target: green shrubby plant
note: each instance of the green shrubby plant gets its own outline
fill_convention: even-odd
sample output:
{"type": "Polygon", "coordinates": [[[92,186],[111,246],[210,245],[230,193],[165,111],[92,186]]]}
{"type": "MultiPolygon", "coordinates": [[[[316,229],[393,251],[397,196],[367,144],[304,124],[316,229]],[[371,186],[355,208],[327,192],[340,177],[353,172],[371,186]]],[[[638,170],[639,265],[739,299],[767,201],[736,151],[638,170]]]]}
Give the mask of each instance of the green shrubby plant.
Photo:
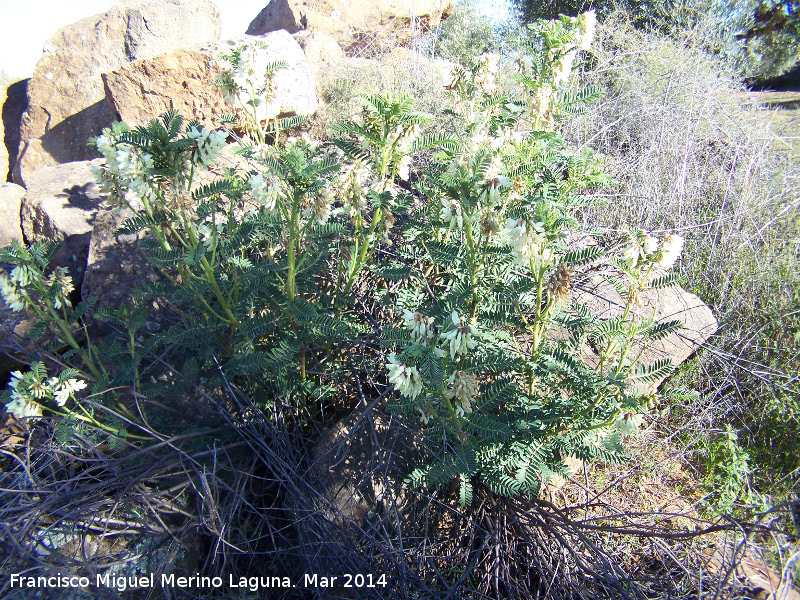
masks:
{"type": "Polygon", "coordinates": [[[287,398],[299,384],[305,392],[315,385],[306,375],[307,358],[324,355],[339,340],[351,339],[360,331],[357,323],[342,320],[353,284],[379,244],[386,239],[396,214],[405,211],[411,197],[393,184],[397,175],[408,175],[410,151],[437,140],[419,140],[419,129],[430,117],[411,111],[411,98],[386,96],[366,98],[363,118],[339,125],[336,147],[324,146],[307,138],[280,138],[280,123],[270,130],[265,127],[266,115],[257,110],[271,99],[271,86],[246,80],[248,87],[238,83],[238,73],[253,75],[245,59],[247,48],[241,48],[228,57],[234,67],[219,79],[234,102],[253,109],[246,120],[226,119],[239,131],[211,132],[172,113],[132,132],[120,124],[96,140],[107,161],[99,175],[110,194],[138,213],[120,229],[131,234],[148,228],[157,238],[145,251],[170,282],[154,291],[173,299],[172,306],[190,305],[179,310],[182,322],[158,336],[164,344],[189,348],[212,333],[212,341],[199,356],[201,362],[222,356],[228,375],[256,375],[279,385],[271,391],[287,398]],[[242,157],[239,169],[225,169],[222,178],[197,187],[194,180],[216,163],[230,135],[238,140],[235,152],[242,157]],[[151,175],[143,180],[140,168],[128,169],[129,155],[151,175]]]}
{"type": "MultiPolygon", "coordinates": [[[[435,459],[409,476],[414,484],[440,486],[457,477],[461,484],[461,503],[469,503],[475,476],[501,494],[536,493],[542,479],[564,471],[564,456],[615,461],[624,457],[623,437],[634,434],[653,395],[652,384],[672,371],[669,360],[640,365],[645,345],[678,330],[680,321],[660,322],[640,306],[640,293],[676,283],[670,272],[683,246],[677,235],[661,238],[635,229],[620,250],[603,231],[584,225],[583,212],[600,201],[592,192],[612,183],[590,150],[570,151],[556,128],[561,116],[582,111],[597,91],[574,88],[576,56],[591,46],[593,14],[576,18],[535,24],[517,62],[516,88],[497,80],[506,64],[496,54],[482,53],[470,67],[455,65],[446,84],[452,133],[421,131],[434,117],[414,110],[410,96],[388,93],[365,96],[361,114],[333,127],[331,144],[285,136],[286,123],[270,123],[267,114],[277,62],[258,72],[244,46],[226,57],[232,67],[217,82],[240,110],[225,119],[230,129],[214,132],[171,111],[141,127],[115,124],[94,141],[106,162],[95,174],[113,202],[133,213],[118,231],[127,234],[144,233],[143,250],[164,280],[138,291],[129,306],[97,313],[127,329],[114,353],[129,384],[142,385],[141,357],[157,349],[183,362],[185,386],[203,377],[203,386],[222,384],[219,373],[266,400],[278,399],[302,409],[331,391],[328,379],[339,367],[336,352],[360,341],[365,328],[353,307],[369,291],[357,285],[365,276],[398,284],[374,294],[395,305],[396,323],[380,323],[381,345],[392,349],[386,361],[386,380],[397,392],[390,409],[422,424],[427,441],[438,449],[435,459]],[[572,281],[603,265],[600,275],[618,290],[626,305],[621,315],[601,322],[574,298],[572,281]],[[144,338],[145,300],[164,307],[164,329],[144,338]],[[408,191],[413,156],[424,151],[430,156],[413,194],[408,191]],[[236,140],[234,168],[216,168],[231,139],[236,140]]],[[[21,269],[2,285],[10,301],[34,303],[66,337],[70,330],[52,310],[66,306],[61,271],[45,279],[45,262],[17,246],[21,262],[39,264],[36,277],[21,269]],[[38,296],[21,294],[32,281],[38,296]]],[[[65,370],[44,393],[61,399],[74,374],[65,370]]],[[[45,378],[39,366],[19,378],[30,391],[45,378]]],[[[115,375],[102,365],[94,378],[109,382],[115,375]]],[[[75,343],[86,364],[99,355],[75,343]]]]}
{"type": "Polygon", "coordinates": [[[9,276],[0,274],[0,293],[8,306],[15,312],[25,312],[36,318],[29,335],[32,340],[39,340],[49,333],[54,337],[47,344],[48,349],[57,347],[62,344],[70,346],[69,353],[80,357],[83,366],[96,378],[101,378],[102,365],[95,347],[91,342],[84,317],[93,303],[82,302],[73,308],[71,297],[74,285],[68,269],[61,267],[53,269],[46,275],[52,256],[59,246],[53,243],[37,242],[27,247],[14,238],[11,245],[0,252],[0,261],[15,265],[9,276]],[[85,345],[81,344],[76,329],[85,335],[85,345]]]}
{"type": "MultiPolygon", "coordinates": [[[[460,479],[462,503],[470,502],[474,475],[501,494],[537,493],[542,478],[565,471],[561,458],[570,454],[585,459],[619,460],[623,457],[622,436],[632,434],[642,422],[640,414],[653,399],[647,385],[667,375],[673,366],[666,360],[649,365],[638,364],[646,342],[662,338],[680,328],[680,321],[656,323],[655,316],[642,314],[638,298],[641,291],[674,284],[674,277],[664,272],[673,266],[683,244],[679,235],[660,240],[642,231],[633,232],[629,246],[612,261],[621,278],[606,276],[627,302],[622,316],[601,322],[571,297],[571,280],[576,270],[601,261],[607,253],[601,245],[577,242],[582,228],[576,216],[596,199],[579,192],[610,184],[591,155],[570,153],[553,129],[554,119],[540,119],[536,94],[525,94],[528,106],[508,100],[495,83],[499,57],[485,53],[470,73],[457,67],[449,86],[453,103],[451,114],[463,122],[463,134],[443,147],[420,187],[430,202],[407,222],[397,254],[402,259],[379,270],[383,277],[405,282],[397,297],[403,325],[384,328],[383,343],[395,349],[386,362],[388,378],[401,395],[393,410],[422,422],[429,442],[440,449],[435,460],[410,475],[414,484],[443,485],[455,477],[460,479]],[[599,351],[596,365],[583,360],[587,344],[599,351]],[[527,121],[531,130],[517,128],[527,121]]],[[[567,81],[565,56],[582,45],[570,20],[554,27],[560,43],[529,46],[540,54],[520,57],[523,90],[530,89],[524,70],[537,64],[544,79],[536,88],[559,92],[567,81]]],[[[570,102],[564,95],[550,94],[551,115],[570,102]]],[[[558,39],[540,24],[548,39],[558,39]]]]}

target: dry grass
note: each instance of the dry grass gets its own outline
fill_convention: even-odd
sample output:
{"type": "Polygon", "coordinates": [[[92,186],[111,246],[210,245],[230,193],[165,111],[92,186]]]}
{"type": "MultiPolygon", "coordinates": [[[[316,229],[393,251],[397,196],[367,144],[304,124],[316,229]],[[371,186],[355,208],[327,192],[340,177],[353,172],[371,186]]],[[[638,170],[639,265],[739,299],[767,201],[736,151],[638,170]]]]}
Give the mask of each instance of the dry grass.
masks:
{"type": "Polygon", "coordinates": [[[637,226],[660,234],[678,231],[688,240],[681,267],[686,289],[701,296],[710,305],[721,327],[690,367],[684,367],[681,382],[703,392],[702,403],[677,412],[693,432],[683,440],[712,436],[727,422],[739,429],[763,468],[759,475],[761,491],[773,492],[773,483],[800,465],[800,457],[789,441],[798,431],[797,416],[775,417],[786,406],[800,406],[797,348],[793,346],[794,295],[800,290],[800,159],[796,111],[785,108],[797,99],[791,95],[750,95],[718,61],[699,50],[625,27],[624,18],[604,24],[594,47],[594,62],[588,66],[584,81],[602,86],[606,97],[567,125],[566,134],[571,146],[591,145],[606,156],[606,170],[622,184],[610,195],[611,204],[589,216],[615,231],[637,226]]]}

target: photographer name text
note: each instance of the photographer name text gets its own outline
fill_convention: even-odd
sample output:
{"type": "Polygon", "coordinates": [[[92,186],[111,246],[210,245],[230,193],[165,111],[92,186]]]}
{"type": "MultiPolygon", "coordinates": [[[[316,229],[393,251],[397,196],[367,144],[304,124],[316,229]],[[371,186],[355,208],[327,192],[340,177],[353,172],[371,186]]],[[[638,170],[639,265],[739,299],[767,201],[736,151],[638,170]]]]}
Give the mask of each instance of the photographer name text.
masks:
{"type": "Polygon", "coordinates": [[[384,588],[387,584],[386,575],[376,576],[372,574],[345,574],[334,576],[324,576],[307,572],[299,582],[293,583],[289,576],[235,576],[231,574],[225,578],[218,576],[213,577],[196,575],[190,576],[177,576],[173,574],[161,574],[157,577],[153,572],[147,575],[123,576],[108,574],[98,574],[94,577],[57,575],[47,576],[31,576],[19,574],[11,574],[9,583],[11,588],[87,588],[91,586],[114,589],[119,592],[131,589],[153,588],[158,587],[201,589],[222,588],[240,589],[255,592],[262,589],[299,587],[308,588],[384,588]]]}

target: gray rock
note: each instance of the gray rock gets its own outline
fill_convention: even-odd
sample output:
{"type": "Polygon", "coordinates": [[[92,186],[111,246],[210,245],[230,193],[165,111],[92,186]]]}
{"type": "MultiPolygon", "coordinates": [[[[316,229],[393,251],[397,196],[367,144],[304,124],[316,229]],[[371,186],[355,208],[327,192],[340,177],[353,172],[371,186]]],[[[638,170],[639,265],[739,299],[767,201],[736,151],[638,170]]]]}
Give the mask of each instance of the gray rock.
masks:
{"type": "Polygon", "coordinates": [[[9,245],[14,238],[21,240],[23,239],[20,218],[22,197],[25,193],[25,189],[15,184],[14,183],[0,183],[0,213],[4,217],[0,223],[0,248],[9,245]]]}
{"type": "Polygon", "coordinates": [[[0,182],[10,181],[19,151],[21,118],[28,105],[27,94],[27,88],[30,78],[11,83],[0,94],[0,102],[2,102],[2,111],[0,125],[0,182]]]}
{"type": "Polygon", "coordinates": [[[159,273],[149,265],[139,246],[144,234],[130,235],[117,235],[117,231],[132,214],[128,209],[119,212],[109,209],[98,211],[94,219],[88,253],[86,270],[81,289],[82,297],[95,296],[98,300],[97,306],[115,309],[129,299],[131,290],[137,286],[156,281],[160,278],[159,273]]]}
{"type": "MultiPolygon", "coordinates": [[[[718,324],[710,309],[700,298],[676,285],[665,289],[646,291],[640,294],[641,305],[639,309],[641,315],[648,318],[654,315],[658,322],[678,320],[683,323],[683,328],[659,341],[650,343],[641,356],[639,364],[647,365],[664,358],[670,358],[675,365],[681,364],[716,331],[718,324]]],[[[616,290],[597,273],[593,273],[576,283],[573,290],[576,301],[586,305],[594,316],[606,320],[621,315],[625,308],[625,302],[616,290]]],[[[585,347],[583,358],[586,363],[593,366],[597,364],[599,359],[592,349],[585,347]]],[[[662,383],[663,379],[648,386],[653,391],[662,383]]]]}
{"type": "Polygon", "coordinates": [[[220,21],[216,7],[207,0],[123,0],[105,13],[84,19],[60,30],[47,41],[28,88],[29,106],[22,118],[21,133],[21,151],[13,176],[15,182],[26,185],[29,174],[41,167],[91,158],[92,152],[86,145],[87,140],[117,119],[117,115],[105,99],[105,90],[101,75],[131,61],[153,57],[177,48],[197,47],[219,39],[220,21]]]}
{"type": "Polygon", "coordinates": [[[425,27],[433,30],[438,27],[442,19],[451,13],[454,5],[451,0],[417,0],[412,3],[401,0],[378,0],[374,2],[361,2],[349,0],[271,0],[249,25],[246,34],[251,35],[259,35],[283,29],[293,34],[304,29],[321,32],[332,36],[339,41],[348,40],[355,32],[384,33],[388,30],[396,31],[407,29],[411,18],[419,19],[425,27]]]}
{"type": "Polygon", "coordinates": [[[27,243],[43,240],[59,241],[63,244],[53,258],[52,265],[68,267],[78,289],[85,269],[94,218],[105,198],[96,183],[91,170],[92,165],[99,166],[104,160],[96,159],[92,161],[80,161],[57,166],[45,167],[32,174],[29,178],[27,191],[22,201],[21,215],[22,229],[27,243]]]}

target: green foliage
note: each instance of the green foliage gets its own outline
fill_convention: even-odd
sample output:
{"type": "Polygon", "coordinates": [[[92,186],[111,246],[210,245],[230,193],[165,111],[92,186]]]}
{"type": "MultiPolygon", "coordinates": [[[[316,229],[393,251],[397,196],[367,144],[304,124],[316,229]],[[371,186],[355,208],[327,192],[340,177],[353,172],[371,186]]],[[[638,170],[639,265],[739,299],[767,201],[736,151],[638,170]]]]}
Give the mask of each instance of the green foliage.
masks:
{"type": "MultiPolygon", "coordinates": [[[[331,398],[355,343],[372,348],[375,363],[387,348],[386,377],[369,372],[370,379],[392,387],[390,408],[410,421],[419,419],[433,458],[409,475],[415,485],[444,486],[457,481],[461,504],[469,503],[478,482],[501,494],[536,494],[543,480],[565,472],[564,457],[618,462],[624,458],[623,438],[636,434],[656,384],[672,371],[668,359],[641,365],[645,344],[677,332],[679,322],[655,322],[638,301],[643,289],[673,284],[668,273],[682,250],[678,235],[661,240],[635,229],[620,249],[582,225],[584,211],[598,204],[597,191],[611,183],[591,150],[571,151],[556,128],[562,117],[579,114],[600,96],[597,88],[577,86],[575,59],[591,40],[594,24],[588,15],[536,23],[528,30],[513,80],[497,79],[510,65],[488,51],[454,72],[448,82],[450,131],[422,135],[434,116],[417,110],[407,94],[377,93],[363,96],[360,115],[331,127],[333,142],[321,145],[307,137],[281,138],[280,129],[300,123],[261,118],[273,91],[273,75],[286,65],[271,63],[256,73],[257,47],[239,47],[225,58],[231,66],[217,83],[241,110],[224,120],[232,129],[213,133],[171,111],[134,130],[118,123],[93,141],[106,160],[96,175],[105,191],[134,214],[118,231],[124,234],[148,233],[140,247],[162,281],[138,289],[126,305],[98,310],[94,316],[116,330],[95,350],[73,347],[94,368],[92,392],[130,384],[143,396],[181,394],[198,382],[210,388],[236,385],[266,405],[290,407],[302,428],[321,400],[331,398]],[[620,315],[598,320],[573,296],[572,277],[589,275],[601,267],[625,299],[620,315]],[[237,140],[235,168],[216,169],[230,138],[237,140]],[[412,186],[411,167],[422,152],[426,165],[412,186]],[[378,297],[395,311],[369,309],[378,297]],[[163,307],[156,324],[148,318],[153,305],[163,307]],[[158,368],[167,358],[181,376],[158,368]]],[[[43,273],[51,247],[15,245],[6,256],[22,265],[3,286],[8,299],[38,280],[37,294],[19,301],[40,308],[42,323],[55,317],[44,308],[65,304],[66,282],[57,277],[45,286],[43,273]]],[[[93,420],[110,434],[111,451],[133,439],[114,410],[105,421],[93,420]]],[[[30,393],[43,379],[36,364],[24,384],[30,393]]],[[[71,313],[76,321],[92,312],[88,302],[71,313]]]]}
{"type": "MultiPolygon", "coordinates": [[[[622,314],[606,321],[595,320],[585,307],[570,301],[572,273],[605,262],[606,249],[596,244],[574,245],[580,224],[574,215],[591,203],[591,191],[608,181],[584,154],[581,168],[563,168],[577,161],[553,131],[553,121],[529,106],[538,98],[532,93],[527,113],[504,100],[494,80],[498,58],[484,54],[470,73],[462,69],[451,85],[454,103],[451,111],[463,128],[455,143],[440,153],[418,185],[429,201],[402,229],[409,246],[400,249],[393,265],[378,272],[390,275],[415,303],[404,303],[401,318],[408,333],[400,335],[396,327],[384,329],[383,343],[395,349],[387,362],[388,380],[401,394],[401,403],[391,408],[400,414],[419,418],[438,449],[436,460],[415,470],[409,481],[415,485],[442,486],[457,478],[462,502],[471,497],[469,486],[476,476],[489,488],[504,495],[536,494],[542,481],[565,470],[560,458],[570,454],[586,460],[618,461],[623,458],[622,436],[634,434],[651,395],[642,392],[671,373],[672,362],[662,359],[650,365],[638,364],[643,343],[676,332],[680,323],[657,323],[639,312],[636,301],[655,267],[670,269],[680,251],[680,237],[669,237],[660,242],[642,231],[634,231],[622,255],[613,258],[626,306],[622,314]],[[591,339],[600,361],[592,366],[582,359],[591,339]],[[525,117],[535,130],[520,134],[512,133],[525,117]],[[559,326],[570,330],[569,342],[553,333],[559,326]]],[[[557,90],[572,65],[560,64],[563,56],[555,47],[572,51],[580,25],[567,20],[538,26],[540,44],[530,44],[531,51],[542,53],[523,61],[544,78],[537,89],[557,90]]],[[[519,82],[526,91],[530,82],[521,77],[519,82]]]]}
{"type": "Polygon", "coordinates": [[[766,500],[751,487],[752,473],[749,454],[739,445],[737,433],[728,425],[724,431],[699,446],[696,452],[703,462],[706,472],[703,482],[704,486],[709,492],[703,501],[712,509],[723,514],[746,514],[753,510],[764,510],[768,508],[766,500]]]}
{"type": "Polygon", "coordinates": [[[438,56],[457,63],[470,69],[474,67],[476,58],[486,51],[496,51],[500,44],[494,26],[481,16],[475,2],[464,1],[457,3],[451,15],[446,19],[437,33],[435,50],[438,56]]]}

